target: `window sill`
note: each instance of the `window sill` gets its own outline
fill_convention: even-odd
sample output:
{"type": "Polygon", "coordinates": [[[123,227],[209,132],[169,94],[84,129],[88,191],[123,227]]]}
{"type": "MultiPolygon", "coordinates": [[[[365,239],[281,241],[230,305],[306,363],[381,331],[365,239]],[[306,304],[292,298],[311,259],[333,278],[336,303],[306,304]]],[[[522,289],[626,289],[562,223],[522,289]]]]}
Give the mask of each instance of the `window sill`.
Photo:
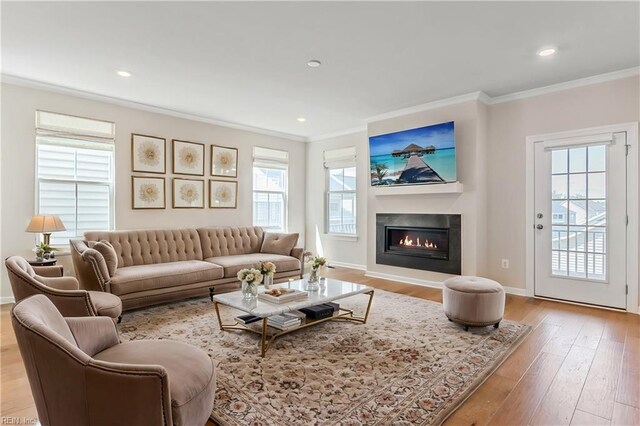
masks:
{"type": "Polygon", "coordinates": [[[347,241],[354,242],[358,241],[358,235],[342,234],[325,233],[323,236],[328,239],[332,240],[343,241],[347,241]]]}

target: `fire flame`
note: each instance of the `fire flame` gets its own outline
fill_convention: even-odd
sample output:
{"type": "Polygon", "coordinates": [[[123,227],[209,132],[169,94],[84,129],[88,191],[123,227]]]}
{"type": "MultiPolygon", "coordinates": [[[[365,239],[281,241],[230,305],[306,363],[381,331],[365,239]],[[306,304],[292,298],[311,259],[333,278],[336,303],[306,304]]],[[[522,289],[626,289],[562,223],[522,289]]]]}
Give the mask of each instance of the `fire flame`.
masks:
{"type": "Polygon", "coordinates": [[[411,247],[422,247],[436,249],[438,248],[436,244],[427,240],[422,244],[421,245],[420,240],[418,237],[417,240],[414,245],[414,241],[407,236],[405,236],[403,240],[402,238],[399,243],[401,245],[411,247]]]}

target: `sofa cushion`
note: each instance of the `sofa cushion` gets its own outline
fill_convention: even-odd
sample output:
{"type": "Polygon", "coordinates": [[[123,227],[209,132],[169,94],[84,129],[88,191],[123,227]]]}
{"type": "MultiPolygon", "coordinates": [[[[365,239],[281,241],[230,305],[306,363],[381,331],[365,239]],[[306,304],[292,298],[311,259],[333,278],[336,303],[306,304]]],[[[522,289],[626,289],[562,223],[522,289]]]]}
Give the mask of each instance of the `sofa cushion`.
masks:
{"type": "Polygon", "coordinates": [[[160,365],[167,371],[172,409],[173,425],[194,425],[202,421],[202,413],[210,413],[213,407],[216,383],[216,376],[213,362],[205,352],[193,346],[180,342],[156,340],[122,342],[95,355],[94,359],[107,362],[140,365],[160,365]]]}
{"type": "Polygon", "coordinates": [[[123,267],[116,270],[115,274],[111,279],[111,292],[117,295],[120,295],[153,289],[165,288],[190,284],[218,279],[223,277],[223,268],[213,262],[207,262],[192,260],[188,261],[173,262],[123,267]]]}
{"type": "Polygon", "coordinates": [[[288,256],[297,243],[299,237],[299,233],[265,233],[262,245],[260,252],[273,254],[284,255],[288,256]]]}
{"type": "Polygon", "coordinates": [[[251,254],[215,257],[205,259],[206,261],[224,267],[224,277],[227,278],[235,277],[240,269],[247,268],[256,267],[259,262],[264,261],[268,261],[273,262],[276,266],[276,272],[282,272],[300,270],[301,264],[299,260],[290,256],[286,256],[274,254],[256,253],[251,254]]]}
{"type": "Polygon", "coordinates": [[[100,253],[103,257],[107,266],[108,271],[110,276],[113,276],[118,265],[118,257],[116,252],[114,248],[108,241],[104,240],[98,241],[88,241],[88,247],[94,249],[100,253]]]}

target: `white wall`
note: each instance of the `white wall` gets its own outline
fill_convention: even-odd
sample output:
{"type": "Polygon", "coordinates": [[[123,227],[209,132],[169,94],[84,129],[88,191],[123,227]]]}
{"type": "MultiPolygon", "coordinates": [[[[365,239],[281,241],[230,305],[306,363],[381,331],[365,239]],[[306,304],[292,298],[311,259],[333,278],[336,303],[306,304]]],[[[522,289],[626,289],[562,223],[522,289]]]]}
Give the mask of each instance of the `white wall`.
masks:
{"type": "Polygon", "coordinates": [[[332,263],[356,266],[362,268],[366,267],[366,250],[368,238],[366,230],[367,212],[367,192],[369,169],[368,138],[366,132],[362,132],[311,142],[307,150],[307,184],[306,211],[307,225],[306,229],[307,241],[307,249],[315,253],[322,253],[332,263]],[[353,240],[326,234],[325,224],[326,196],[326,170],[323,165],[323,151],[352,146],[356,148],[357,185],[356,192],[356,207],[357,239],[353,240]]]}
{"type": "MultiPolygon", "coordinates": [[[[116,137],[115,224],[117,229],[188,227],[215,225],[247,226],[252,224],[252,149],[254,145],[288,150],[290,155],[289,204],[289,231],[301,233],[300,244],[304,244],[305,220],[305,179],[306,143],[174,117],[46,91],[2,84],[1,174],[1,240],[2,258],[12,255],[33,256],[34,235],[23,232],[35,210],[34,190],[35,186],[35,110],[43,110],[116,122],[116,137]],[[238,196],[238,209],[171,209],[171,138],[206,143],[205,179],[209,180],[210,154],[208,145],[215,144],[239,148],[238,196]],[[149,134],[167,139],[167,210],[131,210],[131,133],[149,134]]],[[[12,295],[3,263],[0,290],[3,297],[12,295]]],[[[68,259],[61,259],[68,274],[73,269],[68,259]]]]}
{"type": "Polygon", "coordinates": [[[456,156],[458,180],[464,185],[464,193],[405,195],[377,195],[369,189],[367,200],[367,233],[372,242],[367,247],[367,270],[374,273],[396,275],[412,279],[441,282],[450,276],[446,274],[376,264],[375,242],[377,213],[415,213],[462,214],[462,273],[470,275],[482,274],[484,270],[483,254],[485,242],[484,223],[479,222],[484,218],[485,201],[482,197],[486,190],[486,179],[482,159],[484,155],[486,140],[483,126],[479,125],[479,120],[484,118],[486,107],[475,100],[443,107],[369,123],[368,128],[368,135],[373,136],[450,121],[455,121],[456,156]]]}
{"type": "Polygon", "coordinates": [[[525,288],[525,173],[525,141],[527,136],[629,122],[640,121],[640,78],[636,76],[552,93],[494,105],[489,108],[489,147],[487,160],[488,170],[488,197],[489,211],[487,223],[488,236],[487,253],[487,275],[512,287],[525,288]],[[510,269],[502,269],[500,263],[502,258],[510,259],[510,269]]]}

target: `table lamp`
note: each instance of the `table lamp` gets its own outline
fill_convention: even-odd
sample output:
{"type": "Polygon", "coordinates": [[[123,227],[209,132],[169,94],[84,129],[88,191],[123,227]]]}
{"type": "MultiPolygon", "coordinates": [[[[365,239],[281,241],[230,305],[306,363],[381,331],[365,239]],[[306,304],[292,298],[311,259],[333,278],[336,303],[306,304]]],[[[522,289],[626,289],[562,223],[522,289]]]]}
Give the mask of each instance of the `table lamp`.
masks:
{"type": "Polygon", "coordinates": [[[38,233],[42,233],[44,238],[44,245],[50,245],[50,237],[52,232],[65,231],[66,229],[63,223],[59,217],[55,215],[34,215],[32,218],[25,232],[38,233]]]}

